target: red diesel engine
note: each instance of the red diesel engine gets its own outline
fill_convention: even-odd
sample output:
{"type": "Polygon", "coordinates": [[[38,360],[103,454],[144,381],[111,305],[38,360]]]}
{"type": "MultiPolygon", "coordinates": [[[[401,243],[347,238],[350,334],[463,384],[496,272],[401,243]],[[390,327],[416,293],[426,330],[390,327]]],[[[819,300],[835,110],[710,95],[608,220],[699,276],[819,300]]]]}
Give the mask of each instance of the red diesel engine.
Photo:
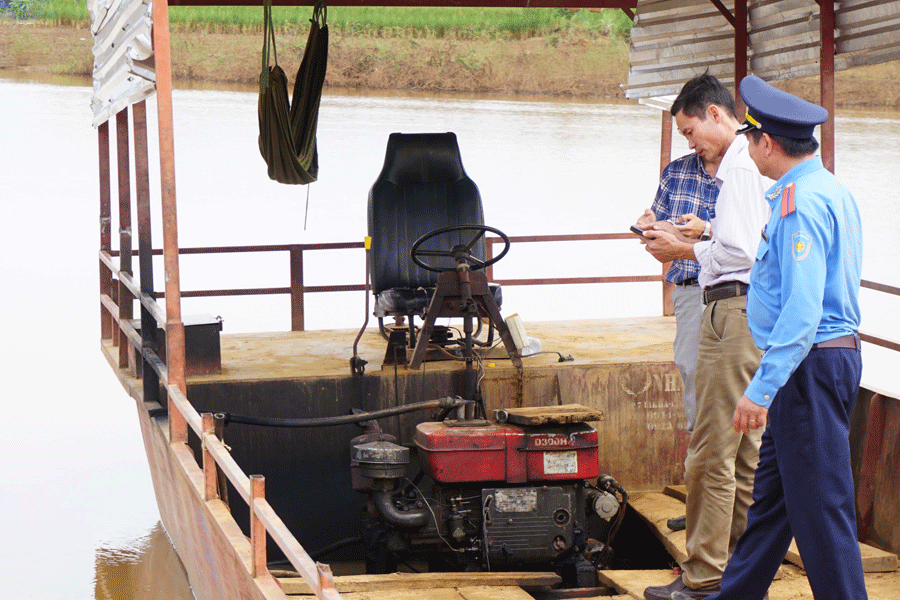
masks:
{"type": "Polygon", "coordinates": [[[431,570],[557,570],[570,588],[596,586],[596,570],[610,554],[608,546],[621,507],[617,493],[625,499],[625,493],[612,478],[604,476],[593,486],[599,475],[597,430],[583,422],[561,423],[557,417],[538,425],[465,420],[420,423],[415,432],[416,458],[411,460],[409,449],[379,435],[377,440],[364,436],[353,447],[355,489],[370,493],[370,511],[374,524],[367,554],[375,555],[373,571],[390,571],[396,562],[409,557],[427,557],[431,570]]]}

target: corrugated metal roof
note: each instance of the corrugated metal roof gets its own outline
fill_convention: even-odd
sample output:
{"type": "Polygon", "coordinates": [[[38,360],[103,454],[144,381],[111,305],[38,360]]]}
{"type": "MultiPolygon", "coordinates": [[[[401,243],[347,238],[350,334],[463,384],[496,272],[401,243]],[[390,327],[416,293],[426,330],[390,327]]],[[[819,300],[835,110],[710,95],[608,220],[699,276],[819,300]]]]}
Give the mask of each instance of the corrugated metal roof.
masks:
{"type": "MultiPolygon", "coordinates": [[[[728,20],[710,0],[639,0],[631,40],[629,80],[625,88],[627,98],[642,98],[676,94],[685,81],[707,69],[727,85],[734,85],[734,29],[728,20]]],[[[815,0],[748,0],[749,26],[749,72],[769,81],[819,74],[819,4],[815,0]]],[[[861,65],[878,63],[900,58],[900,0],[842,0],[835,2],[835,68],[839,70],[861,65]]],[[[723,5],[733,14],[734,1],[723,1],[723,5]]]]}
{"type": "Polygon", "coordinates": [[[94,39],[93,99],[91,103],[94,114],[93,125],[97,127],[123,109],[150,96],[155,91],[156,77],[152,46],[152,0],[88,0],[88,8],[92,23],[91,29],[94,39]]]}

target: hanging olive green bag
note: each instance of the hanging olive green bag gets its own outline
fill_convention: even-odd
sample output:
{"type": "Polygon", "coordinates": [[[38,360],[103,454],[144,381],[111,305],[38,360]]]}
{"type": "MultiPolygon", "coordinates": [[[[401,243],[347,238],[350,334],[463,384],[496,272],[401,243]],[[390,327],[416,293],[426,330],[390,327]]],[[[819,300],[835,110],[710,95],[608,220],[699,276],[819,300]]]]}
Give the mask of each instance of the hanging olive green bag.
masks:
{"type": "Polygon", "coordinates": [[[306,184],[317,180],[318,172],[318,160],[316,142],[316,135],[319,107],[327,66],[328,39],[327,14],[324,2],[318,2],[315,6],[308,40],[302,61],[297,73],[292,99],[289,104],[287,90],[287,79],[283,70],[277,63],[274,32],[271,15],[271,0],[266,0],[264,11],[264,43],[262,53],[262,67],[258,108],[259,124],[259,146],[261,154],[268,166],[268,175],[270,179],[286,184],[306,184]],[[269,66],[269,54],[270,48],[275,65],[269,66]]]}

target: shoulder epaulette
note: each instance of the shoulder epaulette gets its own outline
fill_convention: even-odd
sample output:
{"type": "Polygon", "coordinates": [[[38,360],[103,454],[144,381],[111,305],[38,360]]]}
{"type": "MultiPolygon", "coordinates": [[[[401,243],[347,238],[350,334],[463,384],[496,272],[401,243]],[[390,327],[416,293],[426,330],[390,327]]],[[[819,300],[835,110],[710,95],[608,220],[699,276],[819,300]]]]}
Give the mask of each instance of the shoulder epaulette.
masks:
{"type": "Polygon", "coordinates": [[[781,213],[781,217],[785,217],[796,211],[795,207],[794,194],[795,184],[793,182],[785,186],[782,194],[781,213]]]}

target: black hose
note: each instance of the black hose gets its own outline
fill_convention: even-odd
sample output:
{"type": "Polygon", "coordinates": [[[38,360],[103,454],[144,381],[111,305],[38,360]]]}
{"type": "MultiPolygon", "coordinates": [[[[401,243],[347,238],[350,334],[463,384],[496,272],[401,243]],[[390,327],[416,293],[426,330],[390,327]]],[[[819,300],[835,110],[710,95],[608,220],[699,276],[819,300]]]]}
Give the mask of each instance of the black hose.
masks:
{"type": "Polygon", "coordinates": [[[346,547],[363,544],[363,539],[361,536],[347,538],[338,541],[309,555],[314,560],[319,560],[322,558],[346,547]]]}
{"type": "Polygon", "coordinates": [[[468,401],[458,397],[454,398],[447,397],[439,399],[431,400],[400,406],[373,411],[340,416],[298,419],[286,418],[258,417],[225,413],[221,413],[226,424],[233,423],[272,427],[320,427],[359,423],[406,413],[437,408],[455,408],[463,405],[468,401]]]}

